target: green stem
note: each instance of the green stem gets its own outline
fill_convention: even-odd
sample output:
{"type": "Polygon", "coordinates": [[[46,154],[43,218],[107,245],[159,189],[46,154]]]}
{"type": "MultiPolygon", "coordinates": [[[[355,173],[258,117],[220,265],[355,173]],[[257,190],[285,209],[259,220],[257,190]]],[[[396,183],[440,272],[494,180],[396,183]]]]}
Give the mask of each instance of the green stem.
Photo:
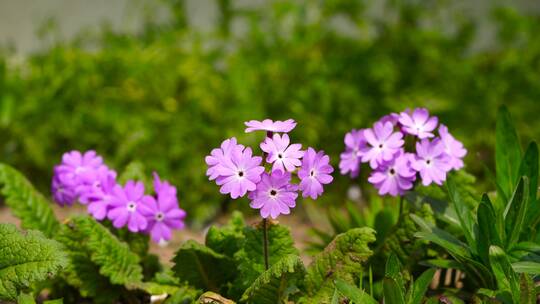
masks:
{"type": "Polygon", "coordinates": [[[269,260],[268,251],[268,238],[267,223],[267,219],[265,218],[263,218],[263,248],[264,254],[265,270],[268,270],[269,268],[269,263],[268,258],[269,260]]]}

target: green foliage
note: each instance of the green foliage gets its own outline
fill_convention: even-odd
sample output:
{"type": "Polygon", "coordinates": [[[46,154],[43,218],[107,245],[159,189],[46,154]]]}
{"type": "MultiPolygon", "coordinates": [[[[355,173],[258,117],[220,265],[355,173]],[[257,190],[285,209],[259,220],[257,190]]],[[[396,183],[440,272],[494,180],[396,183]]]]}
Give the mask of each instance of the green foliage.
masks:
{"type": "Polygon", "coordinates": [[[235,274],[232,270],[235,268],[232,259],[222,254],[216,253],[211,249],[194,241],[190,240],[182,245],[176,253],[173,259],[174,265],[173,270],[175,274],[182,282],[186,282],[198,289],[220,292],[220,286],[221,286],[230,280],[235,274]]]}
{"type": "Polygon", "coordinates": [[[10,207],[14,215],[20,219],[22,227],[26,229],[33,229],[42,231],[48,237],[53,237],[58,230],[59,224],[53,212],[47,199],[44,198],[42,194],[35,190],[31,183],[20,173],[13,168],[5,164],[0,164],[0,183],[2,186],[1,192],[4,198],[5,203],[10,207]]]}
{"type": "Polygon", "coordinates": [[[232,258],[236,252],[240,251],[241,242],[244,237],[243,230],[245,225],[242,214],[236,210],[232,215],[231,219],[228,225],[219,228],[215,226],[210,227],[206,236],[206,246],[207,246],[217,252],[232,258]]]}
{"type": "MultiPolygon", "coordinates": [[[[265,272],[265,268],[263,248],[263,227],[262,223],[255,226],[246,226],[243,231],[244,237],[242,241],[241,249],[236,253],[234,257],[238,267],[239,274],[235,284],[235,288],[239,287],[244,289],[249,287],[259,276],[265,272]]],[[[292,255],[298,255],[298,250],[295,248],[293,239],[288,228],[268,220],[268,245],[269,265],[270,267],[280,261],[287,256],[292,255]]]]}
{"type": "Polygon", "coordinates": [[[296,255],[289,255],[284,257],[260,275],[244,293],[241,300],[247,303],[266,304],[270,304],[287,302],[288,295],[295,286],[294,284],[302,280],[305,274],[305,268],[300,258],[296,255]]]}
{"type": "Polygon", "coordinates": [[[307,295],[300,301],[304,303],[321,303],[323,300],[332,298],[335,286],[334,279],[339,279],[348,283],[354,283],[355,279],[363,268],[362,263],[366,262],[373,252],[369,249],[369,244],[375,241],[374,231],[369,228],[354,228],[345,233],[339,235],[326,247],[324,251],[317,255],[312,263],[307,269],[307,274],[305,280],[305,286],[307,295]]]}
{"type": "MultiPolygon", "coordinates": [[[[509,8],[497,10],[488,23],[497,30],[488,47],[477,49],[477,16],[446,1],[433,2],[389,1],[380,7],[379,1],[261,1],[259,5],[242,5],[241,1],[218,1],[216,23],[208,23],[208,31],[200,32],[187,15],[185,0],[167,0],[155,4],[159,12],[168,12],[171,18],[158,23],[151,10],[141,14],[149,17],[136,34],[125,34],[106,26],[81,33],[71,41],[58,42],[38,53],[21,56],[2,51],[0,55],[0,97],[1,159],[25,172],[42,190],[49,187],[52,166],[67,149],[97,149],[117,169],[137,159],[175,183],[198,191],[179,191],[190,217],[200,223],[214,215],[224,200],[200,170],[205,155],[225,138],[242,133],[241,121],[270,117],[277,119],[293,117],[304,127],[294,131],[298,142],[325,148],[335,165],[343,148],[343,134],[352,128],[365,127],[382,114],[414,106],[426,106],[440,117],[471,152],[466,161],[472,173],[482,173],[482,163],[491,163],[494,138],[491,131],[498,104],[507,101],[526,138],[540,138],[539,103],[540,90],[537,61],[540,51],[537,35],[540,19],[532,14],[522,14],[509,8]],[[476,162],[476,151],[487,158],[476,162]]],[[[346,191],[336,191],[323,200],[330,202],[345,202],[346,191]]],[[[249,133],[238,138],[243,144],[257,144],[260,138],[249,133]]],[[[343,190],[350,184],[348,179],[336,177],[335,188],[343,190]]]]}
{"type": "Polygon", "coordinates": [[[499,110],[497,118],[496,137],[496,147],[495,152],[497,185],[503,190],[498,194],[506,198],[510,196],[512,191],[515,187],[518,179],[518,175],[521,157],[521,146],[511,118],[507,108],[503,106],[499,110]]]}
{"type": "Polygon", "coordinates": [[[67,265],[67,259],[63,247],[56,241],[44,237],[42,233],[37,231],[29,231],[25,233],[21,233],[14,225],[8,224],[0,224],[0,300],[14,300],[23,292],[32,290],[33,284],[52,278],[60,272],[67,265]]]}

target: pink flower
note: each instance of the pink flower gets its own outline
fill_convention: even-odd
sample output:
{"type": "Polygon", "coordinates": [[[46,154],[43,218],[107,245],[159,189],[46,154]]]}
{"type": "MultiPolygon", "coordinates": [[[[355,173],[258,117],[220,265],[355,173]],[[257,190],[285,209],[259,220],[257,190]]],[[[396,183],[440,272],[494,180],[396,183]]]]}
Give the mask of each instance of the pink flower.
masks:
{"type": "Polygon", "coordinates": [[[462,168],[464,165],[462,158],[467,154],[467,150],[466,150],[461,142],[457,140],[448,132],[448,128],[444,125],[442,123],[439,127],[439,134],[443,143],[445,148],[445,152],[451,157],[450,162],[452,169],[458,170],[462,168]]]}
{"type": "Polygon", "coordinates": [[[290,184],[291,180],[291,174],[280,170],[272,172],[270,176],[268,173],[263,173],[261,181],[258,183],[255,191],[250,193],[251,202],[250,206],[255,209],[260,209],[260,216],[267,219],[270,215],[274,220],[281,214],[290,214],[290,208],[294,208],[296,204],[295,201],[298,195],[294,186],[290,184]]]}
{"type": "Polygon", "coordinates": [[[178,207],[177,191],[175,187],[171,185],[166,181],[161,181],[157,173],[154,173],[154,189],[156,194],[156,198],[149,196],[145,196],[143,199],[144,204],[141,205],[141,214],[145,216],[148,222],[148,225],[146,231],[150,233],[152,240],[157,243],[165,242],[171,239],[172,235],[172,229],[182,229],[184,226],[184,219],[186,215],[185,211],[178,207]]]}
{"type": "Polygon", "coordinates": [[[143,204],[144,192],[144,185],[140,182],[128,181],[124,187],[117,185],[113,188],[112,196],[110,200],[110,204],[111,208],[107,216],[112,222],[114,227],[121,228],[127,225],[129,231],[134,232],[144,231],[147,228],[148,222],[145,216],[141,214],[141,205],[143,204]]]}
{"type": "Polygon", "coordinates": [[[377,167],[385,162],[392,160],[395,154],[399,152],[404,143],[402,139],[403,136],[401,132],[393,132],[393,126],[391,122],[375,122],[373,129],[367,129],[364,131],[364,135],[367,141],[368,145],[362,152],[362,162],[369,162],[371,168],[376,169],[377,167]]]}
{"type": "Polygon", "coordinates": [[[117,185],[116,180],[116,172],[103,167],[97,171],[92,180],[88,180],[88,182],[79,187],[80,198],[79,199],[82,204],[87,204],[87,211],[97,220],[104,220],[110,207],[110,201],[112,197],[114,187],[117,185]]]}
{"type": "Polygon", "coordinates": [[[406,190],[410,190],[413,186],[413,182],[416,178],[416,172],[412,169],[410,164],[411,156],[409,153],[399,152],[394,158],[394,159],[380,166],[372,172],[368,180],[371,183],[378,189],[380,195],[390,194],[391,196],[395,196],[404,194],[406,190]]]}
{"type": "Polygon", "coordinates": [[[424,139],[416,143],[416,155],[415,160],[412,161],[412,168],[420,173],[422,180],[422,184],[425,186],[429,185],[433,182],[441,186],[446,179],[446,173],[451,170],[451,157],[445,153],[445,147],[442,141],[436,138],[431,143],[429,139],[424,139]]]}
{"type": "Polygon", "coordinates": [[[268,132],[287,133],[294,129],[296,125],[296,123],[293,119],[289,119],[285,121],[273,121],[269,119],[266,119],[261,122],[261,121],[252,120],[244,123],[249,128],[246,128],[245,132],[248,133],[259,130],[268,132]]]}
{"type": "Polygon", "coordinates": [[[253,191],[256,189],[256,185],[260,180],[265,167],[260,166],[262,161],[262,157],[253,157],[251,148],[247,147],[242,151],[235,149],[231,152],[230,156],[223,159],[223,162],[217,173],[220,176],[216,179],[216,183],[221,186],[220,191],[223,194],[230,194],[233,199],[244,196],[249,191],[253,191]]]}
{"type": "Polygon", "coordinates": [[[330,174],[333,172],[333,168],[329,163],[329,156],[325,155],[323,151],[317,152],[311,146],[304,154],[301,167],[298,172],[298,176],[301,180],[300,185],[300,189],[303,193],[303,197],[311,197],[313,200],[323,193],[323,184],[328,184],[332,182],[333,178],[330,174]]]}
{"type": "Polygon", "coordinates": [[[241,152],[244,148],[244,146],[240,144],[237,144],[237,141],[235,137],[223,141],[220,148],[213,149],[210,156],[206,156],[205,160],[208,166],[207,170],[206,175],[209,176],[209,180],[213,180],[220,176],[218,173],[223,167],[225,159],[229,158],[233,151],[239,151],[241,152]]]}
{"type": "Polygon", "coordinates": [[[400,115],[399,115],[395,113],[391,113],[384,116],[379,119],[379,122],[385,123],[388,122],[392,123],[393,127],[397,126],[399,121],[400,115]]]}
{"type": "Polygon", "coordinates": [[[434,116],[429,118],[429,113],[427,109],[423,108],[417,108],[410,115],[410,111],[405,111],[400,114],[399,122],[402,126],[402,130],[406,133],[416,136],[421,139],[434,137],[434,134],[432,132],[437,126],[438,122],[438,118],[434,116]]]}
{"type": "Polygon", "coordinates": [[[295,144],[289,145],[290,141],[289,137],[286,133],[281,136],[278,134],[274,134],[272,139],[267,137],[265,141],[259,145],[261,149],[268,154],[266,161],[269,163],[273,163],[273,170],[289,171],[290,172],[294,171],[296,167],[301,165],[300,157],[301,159],[304,152],[300,150],[301,148],[301,144],[295,144]]]}
{"type": "Polygon", "coordinates": [[[345,135],[345,142],[346,148],[344,152],[340,156],[340,161],[339,166],[341,174],[344,175],[350,172],[351,177],[355,177],[358,176],[360,169],[360,165],[362,153],[361,151],[366,149],[367,143],[364,134],[364,130],[353,130],[345,135]]]}

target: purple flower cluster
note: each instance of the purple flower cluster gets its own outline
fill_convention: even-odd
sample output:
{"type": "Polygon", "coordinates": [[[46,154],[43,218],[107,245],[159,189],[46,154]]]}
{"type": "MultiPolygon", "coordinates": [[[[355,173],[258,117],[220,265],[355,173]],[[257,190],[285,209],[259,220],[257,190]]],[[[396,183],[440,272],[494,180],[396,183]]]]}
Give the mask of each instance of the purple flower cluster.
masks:
{"type": "Polygon", "coordinates": [[[295,143],[291,144],[288,133],[295,128],[296,122],[291,119],[284,121],[274,121],[267,119],[261,122],[253,120],[245,123],[247,133],[255,131],[265,131],[267,136],[260,145],[264,157],[254,156],[251,148],[238,144],[236,138],[225,139],[219,148],[213,149],[205,160],[208,166],[207,175],[210,180],[215,180],[222,194],[229,194],[233,200],[247,195],[251,201],[250,207],[260,210],[260,215],[264,218],[271,217],[275,219],[281,214],[290,214],[290,209],[296,207],[296,200],[300,191],[303,197],[310,197],[314,200],[323,193],[323,185],[331,183],[333,179],[331,175],[333,169],[329,162],[329,158],[323,151],[317,152],[312,147],[304,151],[301,144],[295,143]],[[294,172],[300,180],[299,185],[293,182],[294,172]],[[265,162],[269,168],[268,173],[265,167],[265,162]]]}
{"type": "Polygon", "coordinates": [[[463,158],[467,152],[462,143],[455,139],[448,131],[447,127],[439,123],[438,118],[430,115],[427,109],[417,108],[412,111],[407,110],[399,114],[393,113],[385,116],[375,123],[372,128],[351,131],[345,135],[345,151],[340,155],[341,160],[339,165],[341,174],[350,174],[353,178],[359,175],[361,163],[368,163],[373,170],[368,179],[379,191],[380,196],[388,194],[392,196],[402,195],[413,187],[418,175],[425,186],[435,183],[441,185],[446,179],[447,173],[452,170],[457,170],[463,167],[463,158]],[[406,151],[405,146],[410,140],[416,151],[406,151]],[[433,133],[438,130],[438,137],[433,133]]]}
{"type": "Polygon", "coordinates": [[[162,243],[171,239],[171,229],[182,229],[184,225],[185,211],[178,207],[177,189],[166,181],[161,181],[158,175],[154,172],[154,196],[146,195],[143,183],[129,180],[123,187],[116,180],[117,175],[115,171],[110,169],[103,163],[103,159],[93,151],[82,153],[78,151],[72,151],[64,154],[62,158],[62,162],[54,167],[54,173],[52,183],[52,191],[54,200],[61,206],[72,205],[77,201],[82,204],[87,206],[87,211],[97,220],[109,219],[115,228],[127,227],[129,231],[134,232],[148,233],[156,243],[162,243]]]}

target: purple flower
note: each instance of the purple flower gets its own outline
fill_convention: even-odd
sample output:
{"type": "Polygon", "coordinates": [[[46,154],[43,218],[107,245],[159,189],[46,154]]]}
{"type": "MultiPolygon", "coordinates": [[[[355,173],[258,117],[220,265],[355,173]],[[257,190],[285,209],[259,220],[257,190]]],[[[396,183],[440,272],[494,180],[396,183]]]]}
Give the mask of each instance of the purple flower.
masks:
{"type": "Polygon", "coordinates": [[[95,174],[95,171],[104,166],[102,158],[93,151],[91,150],[82,154],[76,150],[65,153],[62,157],[62,163],[54,167],[54,174],[52,184],[52,189],[53,197],[58,204],[62,205],[72,205],[79,195],[77,188],[86,180],[92,179],[95,174]]]}
{"type": "Polygon", "coordinates": [[[311,197],[313,200],[323,193],[323,184],[329,184],[334,178],[330,175],[333,171],[333,167],[329,164],[329,156],[325,155],[323,151],[317,152],[311,146],[304,154],[301,167],[298,172],[298,176],[301,180],[300,185],[300,189],[303,193],[303,197],[311,197]]]}
{"type": "Polygon", "coordinates": [[[413,182],[416,177],[416,171],[413,170],[411,166],[411,156],[409,153],[405,153],[401,151],[395,156],[393,160],[382,165],[372,172],[368,180],[371,183],[378,189],[380,195],[390,194],[392,196],[402,195],[407,190],[411,189],[413,186],[413,182]]]}
{"type": "Polygon", "coordinates": [[[223,168],[222,164],[225,159],[229,158],[232,152],[236,150],[241,152],[244,148],[244,145],[237,144],[237,139],[233,137],[224,141],[223,141],[220,148],[213,149],[210,156],[206,156],[205,160],[208,167],[206,174],[211,181],[219,177],[218,171],[223,168]]]}
{"type": "Polygon", "coordinates": [[[301,144],[294,144],[290,145],[290,140],[288,135],[284,133],[282,137],[278,134],[274,134],[272,139],[267,137],[265,141],[259,145],[261,149],[268,154],[266,161],[269,163],[273,163],[273,170],[289,171],[290,172],[294,171],[296,167],[301,165],[300,157],[301,159],[304,152],[300,150],[301,148],[301,144]]]}
{"type": "Polygon", "coordinates": [[[351,177],[357,177],[359,173],[360,169],[360,164],[362,153],[361,151],[365,149],[367,144],[364,134],[364,130],[353,130],[346,134],[345,139],[345,144],[346,148],[344,152],[340,156],[340,161],[339,166],[341,174],[344,175],[350,172],[351,177]]]}
{"type": "Polygon", "coordinates": [[[383,123],[390,122],[394,127],[398,124],[400,116],[398,114],[394,113],[391,113],[384,116],[379,119],[379,122],[383,123]]]}
{"type": "Polygon", "coordinates": [[[445,148],[445,152],[449,155],[451,159],[450,162],[452,169],[458,170],[462,168],[464,165],[462,158],[467,154],[467,150],[466,150],[461,142],[457,140],[448,132],[448,128],[444,125],[442,123],[439,127],[439,134],[443,143],[445,148]]]}
{"type": "Polygon", "coordinates": [[[287,133],[296,127],[296,123],[293,119],[289,119],[285,121],[273,121],[269,119],[266,119],[261,122],[261,121],[252,120],[244,123],[248,128],[244,131],[247,133],[260,130],[261,131],[273,132],[282,133],[287,133]]]}
{"type": "Polygon", "coordinates": [[[79,201],[83,204],[87,204],[87,210],[96,220],[103,220],[106,216],[109,209],[114,187],[117,185],[116,180],[116,172],[107,168],[106,166],[102,166],[91,175],[86,176],[82,184],[77,187],[77,191],[79,194],[79,201]]]}
{"type": "Polygon", "coordinates": [[[364,131],[364,135],[367,141],[368,145],[362,152],[362,162],[369,162],[371,168],[375,169],[380,165],[384,164],[384,162],[391,161],[395,154],[399,152],[404,143],[402,139],[403,136],[401,132],[393,132],[393,126],[391,122],[375,122],[373,129],[367,129],[364,131]]]}
{"type": "Polygon", "coordinates": [[[290,184],[291,180],[291,173],[279,170],[275,170],[270,175],[267,173],[263,173],[261,180],[257,185],[256,191],[250,193],[251,201],[250,206],[255,209],[260,209],[260,216],[267,219],[270,215],[274,220],[281,214],[290,214],[290,208],[294,208],[296,204],[295,201],[298,195],[296,192],[296,187],[290,184]]]}
{"type": "Polygon", "coordinates": [[[110,204],[111,208],[107,216],[112,222],[114,227],[121,228],[127,225],[129,231],[134,232],[144,231],[147,228],[148,222],[145,216],[141,212],[141,205],[143,204],[144,192],[144,185],[140,182],[128,181],[124,187],[117,185],[113,188],[112,195],[110,199],[110,204]]]}
{"type": "Polygon", "coordinates": [[[413,169],[419,172],[422,179],[422,184],[425,186],[429,185],[433,182],[441,186],[446,179],[446,174],[452,167],[450,162],[452,157],[445,153],[445,147],[442,141],[438,138],[431,141],[428,139],[424,139],[416,143],[416,156],[412,163],[413,169]]]}
{"type": "Polygon", "coordinates": [[[171,239],[172,233],[171,229],[182,229],[184,226],[184,219],[186,215],[186,212],[178,207],[177,191],[175,187],[171,185],[166,181],[161,181],[157,173],[154,173],[154,189],[156,194],[156,198],[149,196],[145,196],[143,199],[144,204],[140,206],[141,213],[145,216],[148,222],[148,225],[146,229],[150,234],[153,241],[157,243],[162,243],[171,239]]]}
{"type": "Polygon", "coordinates": [[[434,137],[434,135],[432,132],[437,126],[438,122],[438,118],[434,116],[429,118],[429,113],[427,109],[423,108],[416,108],[411,115],[410,111],[405,111],[400,114],[399,122],[402,126],[402,130],[406,133],[417,136],[418,138],[422,139],[434,137]]]}
{"type": "Polygon", "coordinates": [[[233,199],[244,196],[249,191],[253,191],[256,189],[256,185],[260,180],[265,167],[260,166],[262,161],[262,157],[253,157],[251,148],[248,147],[241,151],[234,149],[229,157],[224,158],[222,165],[217,169],[219,177],[216,179],[216,183],[221,186],[220,191],[223,194],[230,194],[233,199]]]}

